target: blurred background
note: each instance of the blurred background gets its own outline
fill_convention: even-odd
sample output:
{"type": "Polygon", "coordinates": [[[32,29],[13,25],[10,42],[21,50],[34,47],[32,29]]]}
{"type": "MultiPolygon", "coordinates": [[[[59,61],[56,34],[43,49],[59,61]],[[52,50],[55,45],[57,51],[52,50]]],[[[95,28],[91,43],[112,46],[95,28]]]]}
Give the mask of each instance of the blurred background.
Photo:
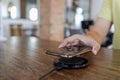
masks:
{"type": "MultiPolygon", "coordinates": [[[[7,38],[9,38],[13,36],[22,36],[31,37],[41,38],[59,41],[63,40],[65,38],[70,36],[74,34],[85,34],[94,23],[96,19],[102,5],[103,1],[104,0],[0,0],[0,4],[1,8],[0,10],[1,22],[1,28],[0,29],[3,30],[2,36],[3,35],[7,38]]],[[[112,26],[112,27],[105,40],[105,41],[102,46],[107,47],[111,46],[112,44],[112,38],[114,31],[114,26],[112,26]]]]}
{"type": "Polygon", "coordinates": [[[33,34],[31,33],[34,32],[35,28],[36,30],[39,29],[40,25],[39,27],[39,22],[38,7],[37,0],[1,0],[1,4],[2,10],[1,9],[2,15],[1,13],[2,17],[2,24],[4,28],[4,35],[8,38],[12,36],[19,35],[23,35],[23,33],[24,31],[24,35],[28,36],[33,34]]]}

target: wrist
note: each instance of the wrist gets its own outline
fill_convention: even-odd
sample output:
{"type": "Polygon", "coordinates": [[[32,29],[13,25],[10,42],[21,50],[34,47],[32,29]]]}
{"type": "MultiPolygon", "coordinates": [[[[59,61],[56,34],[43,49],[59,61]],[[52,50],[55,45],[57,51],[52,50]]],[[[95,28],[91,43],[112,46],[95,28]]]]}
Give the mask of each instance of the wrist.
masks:
{"type": "Polygon", "coordinates": [[[88,33],[84,35],[88,37],[92,40],[92,42],[98,43],[100,46],[102,44],[102,40],[100,38],[97,34],[88,32],[88,33]]]}

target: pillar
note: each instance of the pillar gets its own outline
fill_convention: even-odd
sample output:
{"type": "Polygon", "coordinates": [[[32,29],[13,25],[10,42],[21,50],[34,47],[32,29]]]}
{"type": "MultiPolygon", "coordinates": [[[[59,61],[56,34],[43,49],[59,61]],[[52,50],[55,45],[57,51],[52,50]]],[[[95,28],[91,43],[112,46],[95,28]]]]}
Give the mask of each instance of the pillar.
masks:
{"type": "Polygon", "coordinates": [[[41,23],[40,30],[40,37],[44,39],[59,41],[62,41],[64,38],[64,29],[65,13],[65,0],[40,0],[40,25],[41,23]]]}

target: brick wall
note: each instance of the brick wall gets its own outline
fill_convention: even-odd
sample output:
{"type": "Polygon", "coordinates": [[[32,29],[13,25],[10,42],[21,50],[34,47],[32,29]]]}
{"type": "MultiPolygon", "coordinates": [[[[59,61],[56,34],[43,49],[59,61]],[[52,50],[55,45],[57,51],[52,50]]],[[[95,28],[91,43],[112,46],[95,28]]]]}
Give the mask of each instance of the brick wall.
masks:
{"type": "Polygon", "coordinates": [[[65,0],[40,0],[40,19],[41,17],[40,22],[41,23],[40,34],[41,38],[46,39],[48,39],[58,41],[62,41],[64,37],[64,26],[65,16],[64,18],[65,14],[65,0]]]}

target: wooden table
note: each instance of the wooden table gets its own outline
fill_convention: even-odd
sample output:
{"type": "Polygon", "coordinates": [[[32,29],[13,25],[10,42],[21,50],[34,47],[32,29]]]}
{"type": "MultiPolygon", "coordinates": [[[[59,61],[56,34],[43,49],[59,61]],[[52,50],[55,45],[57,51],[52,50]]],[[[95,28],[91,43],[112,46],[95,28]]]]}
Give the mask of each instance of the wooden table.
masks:
{"type": "MultiPolygon", "coordinates": [[[[54,59],[56,59],[56,57],[50,56],[45,54],[45,51],[48,49],[56,49],[60,43],[53,41],[42,40],[34,37],[27,38],[13,37],[8,40],[10,41],[4,42],[0,42],[0,80],[39,80],[40,78],[41,77],[54,68],[53,63],[54,59]]],[[[44,80],[120,80],[120,50],[111,50],[102,48],[98,54],[96,56],[91,53],[87,53],[82,55],[82,57],[84,57],[88,59],[89,61],[89,66],[83,69],[71,69],[73,70],[64,69],[59,71],[55,71],[45,77],[44,80]]]]}

